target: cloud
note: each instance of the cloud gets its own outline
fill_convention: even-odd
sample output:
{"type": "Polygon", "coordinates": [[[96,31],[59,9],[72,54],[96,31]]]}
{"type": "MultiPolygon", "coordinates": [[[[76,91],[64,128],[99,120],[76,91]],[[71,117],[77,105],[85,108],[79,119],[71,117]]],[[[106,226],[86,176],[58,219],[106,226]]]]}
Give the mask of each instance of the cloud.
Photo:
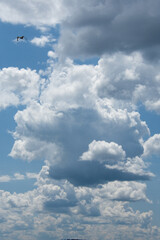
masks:
{"type": "MultiPolygon", "coordinates": [[[[20,181],[22,180],[26,180],[26,176],[22,174],[18,173],[14,173],[14,175],[13,176],[5,175],[0,176],[0,182],[6,182],[17,181],[21,180],[20,181]]],[[[27,175],[27,178],[31,178],[29,176],[31,175],[27,175]]]]}
{"type": "Polygon", "coordinates": [[[37,27],[43,29],[48,26],[54,26],[59,23],[68,15],[66,7],[65,1],[62,0],[58,1],[54,1],[50,0],[47,2],[42,1],[44,0],[40,0],[38,4],[34,1],[30,1],[30,2],[26,1],[26,0],[22,2],[18,0],[16,0],[14,4],[10,1],[1,1],[0,6],[3,9],[3,13],[0,14],[0,18],[2,22],[6,22],[14,24],[17,24],[32,25],[37,27]]]}
{"type": "Polygon", "coordinates": [[[24,180],[25,178],[25,176],[19,173],[15,173],[14,176],[16,180],[24,180]]]}
{"type": "Polygon", "coordinates": [[[111,56],[105,54],[99,61],[97,66],[97,70],[99,78],[95,80],[94,88],[100,98],[104,99],[107,98],[112,100],[118,107],[123,108],[134,108],[141,103],[145,106],[147,110],[155,111],[159,114],[159,68],[159,64],[155,64],[153,65],[146,61],[139,52],[130,55],[119,53],[117,53],[111,56]]]}
{"type": "Polygon", "coordinates": [[[156,0],[153,5],[151,0],[147,1],[147,3],[142,0],[138,1],[120,1],[116,4],[112,1],[108,0],[109,1],[87,1],[87,5],[83,0],[80,4],[76,5],[71,9],[72,13],[69,17],[67,17],[65,22],[62,22],[62,28],[60,40],[58,45],[58,49],[63,55],[75,58],[83,57],[100,56],[105,53],[112,53],[120,51],[130,53],[137,50],[144,52],[147,57],[152,58],[157,57],[158,53],[154,50],[154,46],[159,49],[159,42],[160,36],[158,27],[160,20],[157,10],[159,6],[159,1],[156,0]]]}
{"type": "Polygon", "coordinates": [[[118,233],[120,230],[122,225],[134,232],[143,232],[144,227],[150,226],[151,220],[152,212],[143,212],[135,211],[131,208],[126,207],[126,202],[143,200],[148,201],[147,197],[145,195],[145,184],[134,182],[113,182],[94,189],[86,187],[75,187],[67,181],[65,180],[56,181],[48,178],[49,167],[43,166],[37,178],[37,188],[22,194],[23,193],[11,193],[1,190],[0,193],[0,212],[5,217],[1,220],[0,229],[2,239],[6,237],[9,238],[13,238],[13,233],[15,238],[21,237],[23,239],[24,234],[28,239],[31,235],[33,239],[37,239],[37,235],[43,238],[42,232],[50,235],[50,237],[63,238],[65,231],[71,228],[73,233],[77,235],[77,231],[84,236],[93,236],[96,226],[99,236],[100,232],[104,232],[104,225],[107,232],[111,227],[117,226],[115,231],[118,233]],[[90,229],[88,233],[88,228],[90,229]]]}
{"type": "MultiPolygon", "coordinates": [[[[33,138],[27,137],[23,137],[22,139],[16,140],[9,155],[10,156],[14,158],[16,158],[29,161],[29,162],[33,160],[43,160],[47,158],[47,159],[51,161],[54,157],[58,162],[58,159],[61,157],[57,155],[61,154],[60,153],[60,150],[58,146],[56,144],[52,143],[48,143],[45,141],[40,140],[33,138]]],[[[15,139],[17,138],[15,135],[15,139]]]]}
{"type": "Polygon", "coordinates": [[[4,176],[0,176],[0,182],[9,182],[11,179],[9,175],[2,175],[4,176]]]}
{"type": "MultiPolygon", "coordinates": [[[[119,99],[109,99],[107,94],[102,98],[99,92],[100,85],[103,86],[101,82],[104,68],[99,67],[101,64],[95,67],[84,65],[80,66],[74,65],[72,61],[67,61],[63,66],[59,63],[56,64],[54,70],[48,80],[48,85],[42,86],[40,98],[40,104],[35,102],[34,102],[23,111],[18,111],[14,118],[17,124],[16,131],[14,135],[16,141],[11,153],[15,156],[18,156],[20,152],[22,156],[20,157],[32,160],[38,156],[39,146],[45,146],[40,149],[47,149],[55,144],[61,145],[62,150],[69,151],[75,150],[74,155],[77,150],[77,159],[84,152],[87,150],[88,144],[95,140],[99,141],[114,142],[122,147],[128,156],[135,156],[143,153],[143,147],[141,143],[143,136],[148,135],[149,131],[145,122],[141,121],[139,113],[132,111],[126,102],[122,103],[122,109],[118,104],[119,99]],[[125,106],[129,107],[128,111],[123,107],[125,106]],[[22,147],[25,151],[19,151],[22,147]],[[34,145],[37,150],[32,149],[34,145]],[[23,157],[22,155],[26,151],[23,157]]],[[[116,63],[119,59],[120,55],[116,60],[116,63]]],[[[131,71],[126,73],[131,75],[131,71]]],[[[119,70],[121,72],[121,66],[119,70]]],[[[107,79],[107,76],[103,76],[107,79]]]]}
{"type": "Polygon", "coordinates": [[[26,175],[28,179],[37,179],[38,178],[38,174],[37,173],[27,172],[26,175]]]}
{"type": "Polygon", "coordinates": [[[38,37],[34,37],[30,42],[35,45],[39,47],[43,47],[49,43],[53,42],[56,40],[54,39],[53,39],[49,36],[42,36],[38,37]]]}
{"type": "Polygon", "coordinates": [[[156,134],[154,135],[145,141],[143,145],[144,147],[144,152],[143,157],[154,156],[159,156],[160,154],[160,135],[158,134],[156,134]]]}
{"type": "Polygon", "coordinates": [[[118,201],[135,201],[144,200],[151,203],[151,201],[147,198],[145,194],[146,188],[146,184],[137,182],[127,182],[113,181],[115,182],[110,182],[106,185],[102,186],[102,189],[99,190],[99,195],[102,197],[107,196],[107,198],[118,201]]]}
{"type": "Polygon", "coordinates": [[[114,108],[118,108],[122,109],[126,108],[130,111],[137,108],[137,105],[142,103],[146,108],[148,110],[159,112],[159,74],[159,64],[157,63],[152,64],[144,59],[140,52],[136,52],[129,55],[121,53],[116,53],[113,55],[103,55],[95,66],[91,65],[77,65],[68,59],[62,64],[58,63],[54,65],[54,70],[50,74],[48,87],[42,92],[41,99],[42,102],[54,105],[57,109],[62,110],[65,108],[74,108],[87,106],[93,108],[95,104],[99,99],[108,100],[107,104],[110,102],[114,108]]]}
{"type": "Polygon", "coordinates": [[[49,78],[49,83],[42,93],[41,97],[41,101],[42,103],[46,103],[52,105],[58,110],[62,110],[70,108],[74,108],[87,106],[86,103],[88,104],[88,107],[92,104],[94,95],[94,93],[92,93],[92,86],[94,79],[93,79],[96,74],[96,69],[91,65],[75,65],[71,59],[67,59],[63,64],[59,63],[55,64],[54,69],[55,70],[51,72],[51,74],[49,78]]]}
{"type": "MultiPolygon", "coordinates": [[[[139,114],[135,112],[129,113],[125,110],[121,110],[115,111],[111,106],[107,109],[101,108],[92,110],[83,108],[73,109],[66,112],[57,112],[46,105],[34,104],[22,111],[18,111],[15,118],[17,125],[14,135],[16,142],[14,146],[12,154],[19,156],[19,149],[24,148],[24,150],[21,154],[21,156],[25,150],[27,155],[38,153],[39,146],[46,142],[46,146],[44,145],[42,149],[49,148],[55,144],[59,146],[68,158],[71,153],[73,160],[73,155],[78,158],[87,148],[88,144],[92,142],[94,139],[106,141],[113,141],[122,146],[128,156],[135,156],[143,153],[143,148],[140,141],[142,136],[148,133],[148,130],[145,123],[141,122],[139,114]],[[29,147],[32,153],[30,153],[25,148],[29,147]],[[36,150],[32,149],[34,141],[36,150]],[[38,111],[40,115],[36,115],[38,111]],[[18,152],[13,152],[17,150],[18,152]]],[[[30,155],[30,161],[32,158],[30,155]]]]}
{"type": "MultiPolygon", "coordinates": [[[[141,55],[133,54],[128,59],[126,55],[116,54],[112,59],[115,66],[114,70],[120,77],[114,82],[114,75],[111,71],[111,58],[107,55],[100,59],[96,66],[86,65],[76,65],[69,58],[63,63],[58,61],[54,63],[54,69],[49,68],[48,77],[45,81],[40,81],[42,87],[37,100],[26,102],[25,109],[17,111],[14,117],[16,126],[12,136],[15,141],[10,154],[11,157],[29,161],[42,159],[46,164],[38,175],[26,173],[25,179],[36,178],[35,189],[22,195],[24,202],[18,202],[20,195],[10,196],[10,200],[7,200],[7,206],[13,209],[8,213],[14,216],[14,209],[27,213],[27,217],[16,213],[17,224],[12,223],[12,229],[17,228],[21,232],[33,227],[32,236],[41,236],[40,230],[52,236],[49,229],[60,229],[56,233],[59,238],[62,227],[66,232],[70,225],[76,234],[78,228],[82,234],[86,234],[87,229],[99,222],[101,226],[101,231],[106,223],[110,226],[129,226],[134,225],[134,230],[139,225],[140,231],[151,223],[151,212],[143,213],[137,212],[125,205],[130,202],[143,201],[151,202],[146,195],[146,184],[140,182],[148,180],[152,177],[151,173],[146,171],[147,166],[141,157],[144,150],[143,139],[149,137],[149,130],[146,123],[142,121],[139,113],[135,111],[136,99],[134,103],[129,95],[126,99],[117,94],[119,90],[117,86],[123,80],[133,83],[130,95],[134,95],[133,90],[139,82],[147,88],[151,87],[141,77],[147,68],[147,64],[141,65],[141,55]],[[111,98],[111,93],[107,91],[101,92],[106,78],[109,83],[114,85],[116,94],[111,98]],[[136,68],[131,68],[134,62],[139,61],[136,68]],[[128,100],[132,103],[129,107],[128,100]],[[117,64],[121,60],[122,64],[117,64]]],[[[18,178],[24,178],[20,175],[14,176],[18,178]]],[[[152,75],[157,76],[158,72],[158,71],[152,75]]],[[[126,93],[131,88],[126,88],[126,93]]]]}
{"type": "Polygon", "coordinates": [[[0,70],[0,89],[1,97],[2,97],[0,105],[0,109],[3,109],[9,106],[16,106],[20,104],[28,104],[28,103],[37,99],[39,94],[39,90],[40,78],[38,74],[37,74],[35,70],[27,69],[20,69],[12,67],[7,67],[9,68],[4,68],[0,70]]]}
{"type": "Polygon", "coordinates": [[[115,143],[114,142],[108,143],[104,141],[96,141],[94,140],[93,142],[89,144],[89,151],[85,152],[84,152],[80,158],[81,160],[85,160],[94,161],[92,160],[98,161],[101,163],[112,164],[110,165],[115,164],[119,161],[121,161],[125,159],[125,153],[122,148],[122,147],[115,143]]]}
{"type": "Polygon", "coordinates": [[[54,58],[52,59],[57,58],[57,56],[55,52],[53,51],[49,51],[48,53],[48,57],[52,58],[54,58]]]}
{"type": "MultiPolygon", "coordinates": [[[[57,62],[47,81],[41,88],[40,98],[39,102],[34,101],[23,110],[17,112],[14,119],[17,125],[13,135],[15,142],[11,151],[10,156],[24,160],[31,161],[36,159],[47,160],[50,168],[50,176],[55,179],[66,179],[76,186],[93,186],[110,181],[131,181],[146,180],[150,179],[151,174],[144,171],[146,167],[142,159],[138,158],[143,152],[143,138],[149,135],[149,130],[145,122],[141,121],[139,113],[129,109],[124,108],[125,100],[122,109],[117,105],[117,99],[110,99],[99,94],[99,88],[101,84],[101,80],[107,79],[107,75],[112,76],[108,69],[106,73],[104,67],[110,64],[110,57],[106,57],[106,62],[102,58],[97,66],[85,65],[75,65],[71,60],[67,59],[65,63],[57,62]]],[[[121,71],[123,72],[122,76],[132,82],[136,81],[138,74],[136,71],[120,65],[117,69],[121,77],[121,71]]],[[[139,55],[129,57],[122,55],[115,55],[113,61],[117,62],[120,57],[124,58],[124,62],[130,66],[135,59],[141,59],[139,55]]],[[[119,82],[115,80],[115,86],[119,82]]]]}
{"type": "MultiPolygon", "coordinates": [[[[22,3],[18,0],[13,3],[9,0],[0,2],[1,9],[0,16],[1,21],[35,26],[43,31],[48,27],[59,28],[60,32],[59,40],[53,51],[48,52],[49,61],[47,70],[38,72],[27,69],[20,69],[11,67],[0,70],[0,79],[1,109],[11,106],[25,105],[23,110],[18,110],[14,117],[16,127],[12,135],[15,141],[9,156],[27,161],[44,160],[45,164],[39,173],[16,173],[12,176],[5,175],[0,177],[1,182],[17,181],[31,179],[36,179],[35,189],[24,193],[12,193],[0,190],[0,221],[0,239],[63,239],[67,232],[72,236],[77,236],[77,231],[81,239],[93,239],[127,239],[144,238],[159,239],[160,229],[152,225],[152,211],[141,212],[132,208],[128,203],[139,201],[151,202],[146,195],[146,184],[142,182],[148,180],[154,175],[146,170],[148,166],[143,158],[153,153],[159,155],[158,134],[148,139],[150,133],[147,124],[142,120],[138,110],[139,103],[143,105],[149,110],[159,112],[159,63],[155,61],[149,62],[146,57],[152,60],[159,56],[159,38],[159,1],[142,1],[120,1],[116,4],[111,0],[65,1],[26,1],[22,3]],[[96,65],[76,64],[78,58],[84,59],[98,55],[99,60],[96,65]],[[42,74],[46,78],[41,80],[42,74]]],[[[51,42],[51,37],[43,34],[39,37],[31,40],[34,45],[42,47],[51,42]]]]}
{"type": "Polygon", "coordinates": [[[55,1],[50,0],[46,2],[41,0],[37,3],[33,0],[28,3],[26,0],[22,3],[18,0],[13,5],[11,1],[6,1],[2,0],[0,4],[1,9],[4,11],[0,13],[0,18],[2,22],[6,22],[14,24],[21,24],[34,26],[41,29],[42,31],[48,27],[55,27],[59,24],[61,24],[61,33],[60,40],[57,46],[57,50],[60,55],[73,57],[74,58],[84,57],[101,56],[105,53],[114,53],[118,51],[129,53],[136,51],[140,51],[144,53],[144,56],[151,59],[158,58],[159,54],[159,38],[160,40],[159,27],[160,18],[157,10],[159,7],[159,1],[155,0],[154,3],[150,0],[146,2],[142,0],[138,1],[119,1],[116,5],[113,1],[107,0],[103,1],[93,0],[95,1],[88,0],[87,2],[74,0],[69,4],[65,0],[55,1]]]}
{"type": "Polygon", "coordinates": [[[50,168],[49,174],[52,178],[57,180],[66,179],[74,185],[77,186],[87,186],[94,187],[98,185],[99,184],[103,184],[109,181],[113,181],[117,180],[122,181],[130,181],[149,180],[150,178],[150,174],[144,173],[138,174],[140,173],[135,173],[130,171],[126,171],[126,169],[113,168],[109,168],[95,161],[89,162],[91,161],[76,161],[71,164],[63,164],[51,167],[50,168]]]}

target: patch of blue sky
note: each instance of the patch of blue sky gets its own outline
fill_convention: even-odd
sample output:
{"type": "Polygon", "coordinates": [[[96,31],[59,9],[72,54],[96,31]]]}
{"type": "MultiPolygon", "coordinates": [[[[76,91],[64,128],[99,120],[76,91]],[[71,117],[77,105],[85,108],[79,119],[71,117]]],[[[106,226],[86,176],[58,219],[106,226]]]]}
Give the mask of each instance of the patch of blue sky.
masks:
{"type": "Polygon", "coordinates": [[[12,180],[8,182],[1,182],[0,185],[0,189],[11,193],[11,194],[15,193],[19,194],[17,193],[24,193],[32,190],[36,188],[36,186],[34,184],[36,180],[37,179],[30,179],[18,180],[14,180],[10,179],[12,180]]]}
{"type": "MultiPolygon", "coordinates": [[[[37,70],[46,68],[46,63],[48,58],[47,53],[50,50],[52,50],[52,46],[46,44],[46,46],[44,47],[39,47],[32,44],[29,42],[35,37],[40,37],[42,34],[40,30],[36,29],[33,27],[21,25],[14,25],[0,22],[0,33],[1,31],[0,40],[0,55],[4,57],[0,57],[0,68],[10,67],[27,68],[35,69],[37,70]],[[17,43],[17,36],[23,36],[21,35],[25,36],[25,40],[23,41],[18,41],[17,43]]],[[[59,37],[59,27],[58,24],[55,28],[51,28],[49,32],[44,33],[45,36],[52,35],[55,40],[54,44],[55,43],[59,37]]]]}

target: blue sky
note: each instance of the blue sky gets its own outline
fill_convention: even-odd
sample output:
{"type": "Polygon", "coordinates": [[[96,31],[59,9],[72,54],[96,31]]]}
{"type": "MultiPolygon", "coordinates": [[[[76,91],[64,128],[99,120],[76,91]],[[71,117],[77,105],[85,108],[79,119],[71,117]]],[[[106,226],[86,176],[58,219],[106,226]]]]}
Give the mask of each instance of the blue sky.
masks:
{"type": "Polygon", "coordinates": [[[159,10],[160,4],[158,0],[139,1],[125,0],[116,2],[108,0],[67,1],[63,0],[33,1],[25,1],[15,0],[13,5],[9,0],[0,1],[0,56],[0,144],[0,239],[17,240],[53,240],[74,238],[78,239],[113,240],[156,240],[160,239],[160,195],[159,191],[160,175],[160,124],[160,36],[159,31],[160,17],[159,10]],[[25,35],[25,39],[17,41],[17,36],[25,35]]]}

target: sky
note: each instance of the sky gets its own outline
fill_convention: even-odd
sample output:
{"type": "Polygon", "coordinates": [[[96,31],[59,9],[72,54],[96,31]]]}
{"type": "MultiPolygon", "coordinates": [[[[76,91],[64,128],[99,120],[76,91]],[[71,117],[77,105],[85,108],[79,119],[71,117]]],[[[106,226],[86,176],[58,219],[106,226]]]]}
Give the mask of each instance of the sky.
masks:
{"type": "Polygon", "coordinates": [[[160,125],[160,1],[156,0],[80,0],[28,0],[0,0],[0,7],[0,143],[0,240],[57,240],[61,239],[110,240],[156,240],[160,239],[160,125]],[[17,41],[17,36],[25,37],[17,41]]]}

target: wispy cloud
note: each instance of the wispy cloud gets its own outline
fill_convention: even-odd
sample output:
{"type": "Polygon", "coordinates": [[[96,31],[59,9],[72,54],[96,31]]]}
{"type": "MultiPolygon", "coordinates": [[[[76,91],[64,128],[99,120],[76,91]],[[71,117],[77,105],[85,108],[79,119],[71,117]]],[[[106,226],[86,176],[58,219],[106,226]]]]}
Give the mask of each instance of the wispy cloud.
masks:
{"type": "Polygon", "coordinates": [[[11,181],[11,177],[8,175],[2,175],[4,176],[0,176],[0,182],[7,182],[11,181]]]}
{"type": "Polygon", "coordinates": [[[55,39],[50,36],[41,36],[39,37],[35,37],[31,40],[30,41],[31,43],[39,47],[43,47],[50,43],[56,42],[56,39],[55,39]]]}
{"type": "Polygon", "coordinates": [[[38,174],[36,173],[27,172],[26,174],[15,173],[14,175],[9,175],[11,176],[7,175],[1,175],[0,178],[0,182],[7,182],[16,181],[20,181],[30,179],[36,179],[38,178],[38,174]]]}

